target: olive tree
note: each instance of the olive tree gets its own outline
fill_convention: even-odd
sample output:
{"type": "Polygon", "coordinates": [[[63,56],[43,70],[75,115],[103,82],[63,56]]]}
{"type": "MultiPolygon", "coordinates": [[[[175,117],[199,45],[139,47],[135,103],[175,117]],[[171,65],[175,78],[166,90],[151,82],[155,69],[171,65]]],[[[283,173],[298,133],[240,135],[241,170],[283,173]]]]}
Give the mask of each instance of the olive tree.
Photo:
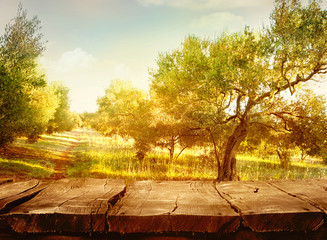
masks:
{"type": "MultiPolygon", "coordinates": [[[[151,89],[164,104],[169,103],[180,110],[179,116],[183,117],[188,110],[194,106],[196,111],[193,116],[200,115],[199,126],[211,132],[216,129],[223,129],[222,133],[228,132],[223,145],[223,155],[218,165],[218,181],[236,179],[236,156],[240,145],[246,138],[253,122],[259,122],[263,119],[270,118],[273,123],[293,113],[288,111],[281,111],[278,104],[278,100],[287,95],[293,95],[301,84],[310,81],[315,77],[327,73],[327,12],[321,8],[318,1],[310,1],[307,6],[303,6],[299,0],[276,0],[274,9],[271,15],[271,25],[259,32],[253,32],[247,26],[243,32],[222,35],[214,41],[203,40],[192,36],[186,38],[180,48],[174,51],[159,55],[157,69],[152,71],[151,89]],[[202,109],[207,109],[203,115],[202,109]]],[[[217,159],[221,157],[216,154],[217,159]]]]}
{"type": "MultiPolygon", "coordinates": [[[[40,32],[40,22],[36,16],[31,19],[27,19],[27,11],[23,10],[21,3],[18,8],[17,16],[6,26],[4,35],[0,37],[0,147],[12,142],[15,137],[23,135],[29,135],[29,129],[35,129],[35,127],[31,128],[26,119],[29,119],[36,123],[42,111],[37,110],[38,114],[33,115],[36,105],[35,98],[39,97],[47,90],[42,90],[46,85],[45,77],[38,69],[38,58],[44,50],[44,42],[42,42],[42,35],[40,32]]],[[[44,114],[49,116],[49,112],[45,111],[44,114]]]]}

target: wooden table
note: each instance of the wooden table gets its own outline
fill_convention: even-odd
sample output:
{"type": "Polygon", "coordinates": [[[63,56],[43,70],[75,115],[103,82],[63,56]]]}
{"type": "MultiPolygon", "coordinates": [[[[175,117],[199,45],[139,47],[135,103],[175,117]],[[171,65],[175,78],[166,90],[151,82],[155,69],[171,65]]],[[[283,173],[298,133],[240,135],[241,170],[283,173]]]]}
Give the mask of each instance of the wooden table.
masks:
{"type": "Polygon", "coordinates": [[[302,239],[327,239],[326,215],[327,211],[327,179],[318,179],[289,181],[268,181],[224,182],[220,183],[193,181],[137,181],[126,186],[124,180],[98,179],[88,179],[63,179],[54,181],[34,180],[16,182],[5,180],[0,180],[0,239],[7,239],[18,238],[22,236],[41,239],[69,239],[138,239],[200,239],[204,238],[221,239],[287,239],[291,238],[302,239]]]}

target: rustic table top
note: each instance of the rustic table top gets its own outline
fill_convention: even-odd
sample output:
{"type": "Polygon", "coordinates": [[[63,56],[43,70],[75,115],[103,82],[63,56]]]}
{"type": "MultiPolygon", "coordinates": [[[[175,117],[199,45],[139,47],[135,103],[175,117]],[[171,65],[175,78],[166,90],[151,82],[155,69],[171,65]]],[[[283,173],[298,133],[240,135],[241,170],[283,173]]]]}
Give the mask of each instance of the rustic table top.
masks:
{"type": "Polygon", "coordinates": [[[87,179],[33,180],[15,182],[6,180],[0,180],[0,233],[14,232],[19,233],[62,233],[75,234],[108,233],[112,232],[123,234],[146,233],[179,232],[231,233],[246,228],[254,232],[312,232],[326,227],[327,197],[327,179],[322,179],[275,181],[264,182],[260,181],[230,182],[172,181],[139,181],[126,185],[123,180],[101,179],[87,179]]]}

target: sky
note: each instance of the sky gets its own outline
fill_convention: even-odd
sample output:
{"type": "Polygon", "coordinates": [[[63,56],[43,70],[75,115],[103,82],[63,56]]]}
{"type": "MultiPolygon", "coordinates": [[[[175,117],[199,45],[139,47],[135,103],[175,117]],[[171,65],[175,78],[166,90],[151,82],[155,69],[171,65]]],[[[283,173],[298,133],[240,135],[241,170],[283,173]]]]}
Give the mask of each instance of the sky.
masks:
{"type": "MultiPolygon", "coordinates": [[[[70,89],[71,110],[78,112],[95,112],[97,108],[96,99],[104,95],[105,89],[109,87],[111,81],[118,78],[124,80],[131,81],[134,86],[145,90],[149,90],[149,70],[154,69],[159,53],[170,51],[179,47],[187,35],[193,35],[210,39],[216,38],[224,31],[233,32],[241,30],[247,25],[254,29],[259,29],[269,24],[269,17],[274,7],[273,0],[149,0],[19,0],[0,0],[0,35],[4,34],[4,28],[16,15],[19,2],[23,3],[23,8],[27,10],[29,19],[36,14],[41,21],[42,31],[46,45],[46,50],[40,58],[40,62],[49,82],[54,81],[60,81],[70,89]]],[[[327,89],[327,82],[318,88],[321,93],[327,89]]],[[[327,0],[323,0],[323,7],[327,9],[327,0]]]]}

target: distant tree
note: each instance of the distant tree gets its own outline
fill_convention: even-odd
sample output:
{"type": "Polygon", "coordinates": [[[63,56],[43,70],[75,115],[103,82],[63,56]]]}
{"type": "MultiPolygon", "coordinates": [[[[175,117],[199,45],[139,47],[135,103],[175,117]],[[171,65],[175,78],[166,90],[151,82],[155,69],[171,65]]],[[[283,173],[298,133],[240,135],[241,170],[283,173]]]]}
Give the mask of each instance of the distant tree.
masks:
{"type": "Polygon", "coordinates": [[[307,91],[303,92],[299,92],[297,100],[293,104],[294,112],[296,113],[296,117],[290,116],[284,120],[288,121],[288,128],[290,141],[294,143],[302,152],[301,156],[302,160],[308,155],[313,156],[321,157],[327,160],[327,115],[326,108],[327,104],[326,100],[323,96],[319,96],[315,95],[312,91],[307,91]]]}
{"type": "Polygon", "coordinates": [[[29,93],[29,104],[26,110],[27,113],[25,117],[17,120],[17,125],[20,126],[20,135],[28,137],[28,142],[33,143],[37,141],[40,135],[46,132],[48,125],[49,121],[54,118],[54,115],[57,110],[60,103],[60,100],[51,87],[47,86],[48,87],[41,87],[32,89],[29,93]]]}
{"type": "Polygon", "coordinates": [[[296,92],[293,96],[286,99],[277,101],[279,106],[275,108],[274,114],[279,116],[276,118],[268,118],[264,116],[260,119],[260,122],[252,122],[252,126],[247,137],[246,142],[247,147],[251,149],[258,147],[260,150],[261,157],[264,153],[266,151],[270,154],[277,153],[277,156],[280,158],[281,166],[287,168],[290,164],[291,152],[295,150],[296,147],[301,150],[301,160],[304,160],[306,156],[314,156],[324,158],[324,154],[327,147],[327,124],[326,101],[324,97],[316,95],[310,90],[301,90],[296,92]],[[259,134],[261,138],[257,138],[259,134]],[[259,147],[263,143],[264,146],[259,147]]]}
{"type": "Polygon", "coordinates": [[[99,128],[100,128],[99,124],[101,123],[100,116],[101,115],[97,112],[93,113],[86,112],[82,112],[84,113],[79,114],[81,121],[81,127],[97,129],[101,132],[102,132],[99,128]]]}
{"type": "MultiPolygon", "coordinates": [[[[223,133],[229,133],[223,144],[224,150],[222,159],[216,154],[218,161],[218,180],[220,181],[236,179],[236,155],[241,144],[246,138],[254,122],[265,124],[262,120],[269,118],[271,122],[283,122],[284,117],[293,114],[290,106],[287,111],[280,111],[278,99],[287,92],[293,95],[299,85],[327,72],[327,11],[321,9],[318,1],[310,1],[306,7],[302,6],[300,0],[276,0],[274,10],[271,16],[271,26],[260,33],[254,33],[248,27],[242,32],[234,34],[224,34],[212,42],[194,37],[188,37],[179,49],[159,56],[157,69],[152,72],[152,83],[151,87],[157,98],[170,103],[180,111],[177,115],[183,117],[194,105],[196,110],[194,114],[205,120],[201,127],[210,133],[219,129],[224,129],[223,133]]],[[[278,127],[285,127],[285,124],[277,124],[278,127]]],[[[214,140],[212,145],[216,145],[214,140]]]]}
{"type": "Polygon", "coordinates": [[[171,162],[179,157],[186,148],[195,144],[197,137],[194,130],[188,126],[165,114],[162,114],[160,109],[154,99],[149,99],[146,93],[138,89],[132,87],[130,83],[125,81],[115,80],[106,91],[106,95],[98,99],[99,111],[98,110],[96,129],[101,132],[108,135],[113,134],[118,134],[122,136],[129,136],[135,140],[135,146],[137,150],[137,157],[142,160],[148,151],[154,146],[168,149],[169,153],[169,161],[171,162]],[[176,156],[177,145],[180,149],[176,156]]]}
{"type": "MultiPolygon", "coordinates": [[[[24,125],[27,124],[26,118],[35,123],[38,121],[32,115],[35,109],[35,103],[34,99],[39,97],[41,93],[48,90],[43,89],[46,85],[45,76],[39,73],[37,66],[37,59],[44,50],[44,44],[41,40],[43,35],[40,32],[40,22],[36,16],[31,19],[27,19],[27,12],[22,9],[21,3],[18,8],[17,16],[6,26],[4,35],[0,37],[0,146],[4,146],[14,140],[14,138],[23,134],[29,135],[30,125],[24,125]]],[[[50,112],[43,111],[46,115],[50,112]]],[[[37,113],[35,117],[41,117],[37,113]]]]}
{"type": "Polygon", "coordinates": [[[152,126],[151,117],[150,103],[145,92],[142,91],[133,87],[130,82],[119,80],[114,80],[106,91],[105,96],[99,98],[97,102],[99,107],[98,110],[98,120],[95,127],[99,131],[107,135],[116,134],[123,136],[129,136],[135,140],[135,146],[137,150],[137,156],[142,159],[150,149],[155,137],[154,130],[152,126]]]}
{"type": "Polygon", "coordinates": [[[80,114],[76,112],[73,112],[71,113],[74,125],[74,127],[79,127],[79,128],[83,126],[83,122],[80,114]]]}
{"type": "Polygon", "coordinates": [[[151,111],[156,111],[152,119],[156,138],[153,144],[162,148],[166,148],[169,152],[169,163],[171,163],[175,160],[182,154],[184,150],[197,144],[200,142],[202,135],[199,129],[192,128],[192,125],[179,121],[171,116],[159,112],[157,108],[159,106],[155,106],[151,111]]]}
{"type": "Polygon", "coordinates": [[[156,132],[156,140],[155,145],[169,150],[169,162],[172,162],[178,158],[182,154],[184,150],[195,145],[200,145],[207,141],[207,137],[200,125],[199,121],[204,119],[200,119],[195,108],[200,106],[186,104],[182,106],[175,105],[170,97],[161,98],[156,96],[156,92],[152,91],[151,94],[151,100],[153,101],[152,108],[153,117],[152,121],[156,132]]]}
{"type": "Polygon", "coordinates": [[[70,110],[69,99],[69,89],[59,82],[53,82],[49,85],[53,90],[56,96],[59,100],[59,104],[55,111],[53,119],[50,120],[48,124],[47,133],[60,132],[72,130],[72,129],[75,125],[74,117],[70,110]]]}

